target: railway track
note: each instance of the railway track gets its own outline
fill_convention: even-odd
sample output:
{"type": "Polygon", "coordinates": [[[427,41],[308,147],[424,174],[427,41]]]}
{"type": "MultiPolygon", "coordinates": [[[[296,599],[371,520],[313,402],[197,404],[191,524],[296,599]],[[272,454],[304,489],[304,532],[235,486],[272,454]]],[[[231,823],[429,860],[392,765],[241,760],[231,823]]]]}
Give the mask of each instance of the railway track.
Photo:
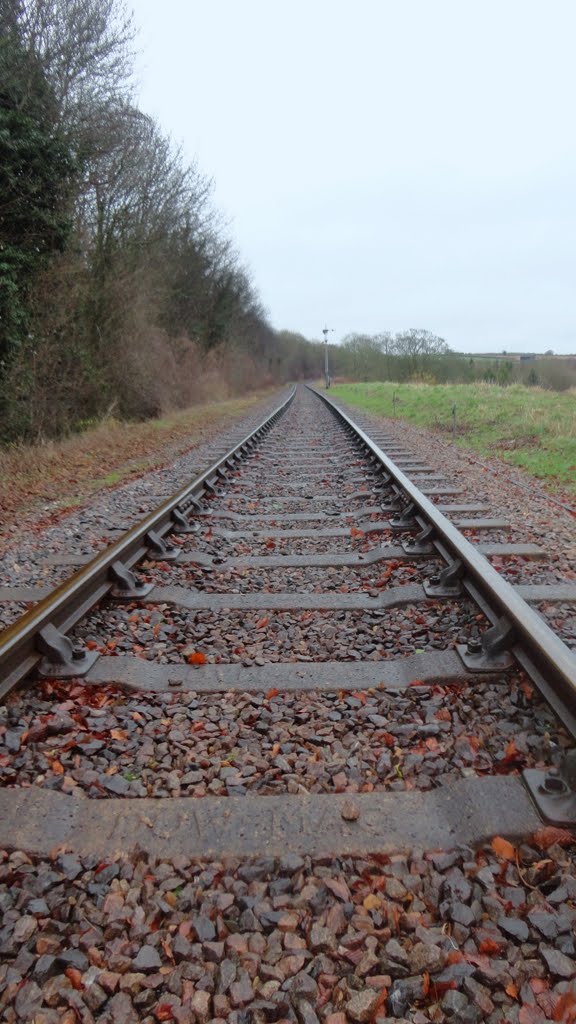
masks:
{"type": "Polygon", "coordinates": [[[111,969],[88,955],[73,911],[59,920],[57,904],[22,913],[21,895],[2,940],[8,964],[22,956],[19,982],[0,976],[7,1021],[38,1011],[47,1024],[65,1007],[72,1020],[296,1020],[309,1024],[383,1019],[493,1021],[571,1020],[576,880],[563,860],[576,815],[571,750],[576,729],[576,659],[535,608],[572,606],[576,588],[570,581],[509,583],[492,567],[509,559],[538,564],[545,554],[539,545],[510,539],[510,523],[384,432],[370,437],[324,397],[300,387],[256,431],[96,557],[60,553],[50,563],[74,574],[54,591],[44,587],[3,588],[0,599],[31,605],[0,637],[0,685],[7,701],[0,759],[0,846],[8,849],[1,878],[41,893],[46,870],[59,878],[52,885],[73,895],[86,878],[95,949],[118,938],[111,969]],[[26,960],[42,931],[65,934],[75,956],[63,961],[55,943],[47,978],[26,960]],[[137,931],[127,926],[127,894],[144,883],[146,863],[155,864],[137,931]],[[156,928],[146,930],[153,896],[156,928]],[[563,899],[546,899],[564,885],[563,899]]]}

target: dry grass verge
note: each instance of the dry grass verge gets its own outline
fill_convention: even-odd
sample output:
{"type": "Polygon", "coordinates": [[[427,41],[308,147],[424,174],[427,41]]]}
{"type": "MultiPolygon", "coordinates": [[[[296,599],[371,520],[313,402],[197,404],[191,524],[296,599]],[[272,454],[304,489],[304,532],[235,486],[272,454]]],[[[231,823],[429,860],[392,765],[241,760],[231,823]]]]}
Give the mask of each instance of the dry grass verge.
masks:
{"type": "Polygon", "coordinates": [[[165,465],[179,455],[193,448],[246,414],[257,404],[272,394],[273,388],[242,398],[236,398],[192,407],[157,420],[127,423],[109,419],[82,433],[37,445],[14,445],[0,449],[0,547],[17,533],[23,517],[33,514],[35,525],[42,526],[59,519],[69,509],[87,504],[92,495],[104,488],[112,487],[165,465]]]}

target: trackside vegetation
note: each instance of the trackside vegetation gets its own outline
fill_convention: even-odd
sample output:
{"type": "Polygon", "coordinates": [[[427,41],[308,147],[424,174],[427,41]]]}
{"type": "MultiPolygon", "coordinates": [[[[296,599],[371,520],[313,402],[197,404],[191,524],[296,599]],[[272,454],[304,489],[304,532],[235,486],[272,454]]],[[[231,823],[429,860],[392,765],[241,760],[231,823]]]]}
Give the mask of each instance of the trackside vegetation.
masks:
{"type": "Polygon", "coordinates": [[[553,489],[560,487],[576,495],[576,391],[557,392],[515,384],[504,388],[487,384],[446,385],[441,384],[377,382],[340,384],[332,387],[332,395],[373,414],[391,418],[395,416],[420,426],[440,432],[460,446],[471,448],[484,455],[496,456],[512,464],[523,468],[553,489]],[[455,432],[453,413],[454,403],[456,407],[455,432]]]}

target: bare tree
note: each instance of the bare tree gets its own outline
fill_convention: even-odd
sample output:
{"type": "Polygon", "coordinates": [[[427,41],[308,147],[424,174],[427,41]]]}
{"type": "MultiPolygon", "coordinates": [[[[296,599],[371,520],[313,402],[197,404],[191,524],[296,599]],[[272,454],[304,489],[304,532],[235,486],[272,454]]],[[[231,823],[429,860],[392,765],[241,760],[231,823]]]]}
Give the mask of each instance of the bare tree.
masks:
{"type": "Polygon", "coordinates": [[[132,18],[121,0],[19,0],[19,19],[23,42],[40,57],[64,116],[70,117],[74,108],[80,109],[89,97],[92,103],[98,99],[102,101],[125,91],[132,69],[132,46],[135,34],[132,18]]]}

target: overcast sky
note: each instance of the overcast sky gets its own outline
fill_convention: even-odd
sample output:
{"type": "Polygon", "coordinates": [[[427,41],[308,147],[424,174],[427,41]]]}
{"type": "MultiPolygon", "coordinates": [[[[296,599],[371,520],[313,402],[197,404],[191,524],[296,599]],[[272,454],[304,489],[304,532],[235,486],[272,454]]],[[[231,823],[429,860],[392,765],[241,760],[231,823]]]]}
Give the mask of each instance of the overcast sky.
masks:
{"type": "Polygon", "coordinates": [[[575,197],[576,3],[572,0],[246,0],[131,0],[139,35],[140,102],[215,182],[215,203],[229,219],[231,233],[252,274],[272,324],[318,338],[327,323],[337,341],[348,333],[423,327],[441,335],[455,350],[484,351],[514,350],[576,352],[576,201],[575,197]]]}

